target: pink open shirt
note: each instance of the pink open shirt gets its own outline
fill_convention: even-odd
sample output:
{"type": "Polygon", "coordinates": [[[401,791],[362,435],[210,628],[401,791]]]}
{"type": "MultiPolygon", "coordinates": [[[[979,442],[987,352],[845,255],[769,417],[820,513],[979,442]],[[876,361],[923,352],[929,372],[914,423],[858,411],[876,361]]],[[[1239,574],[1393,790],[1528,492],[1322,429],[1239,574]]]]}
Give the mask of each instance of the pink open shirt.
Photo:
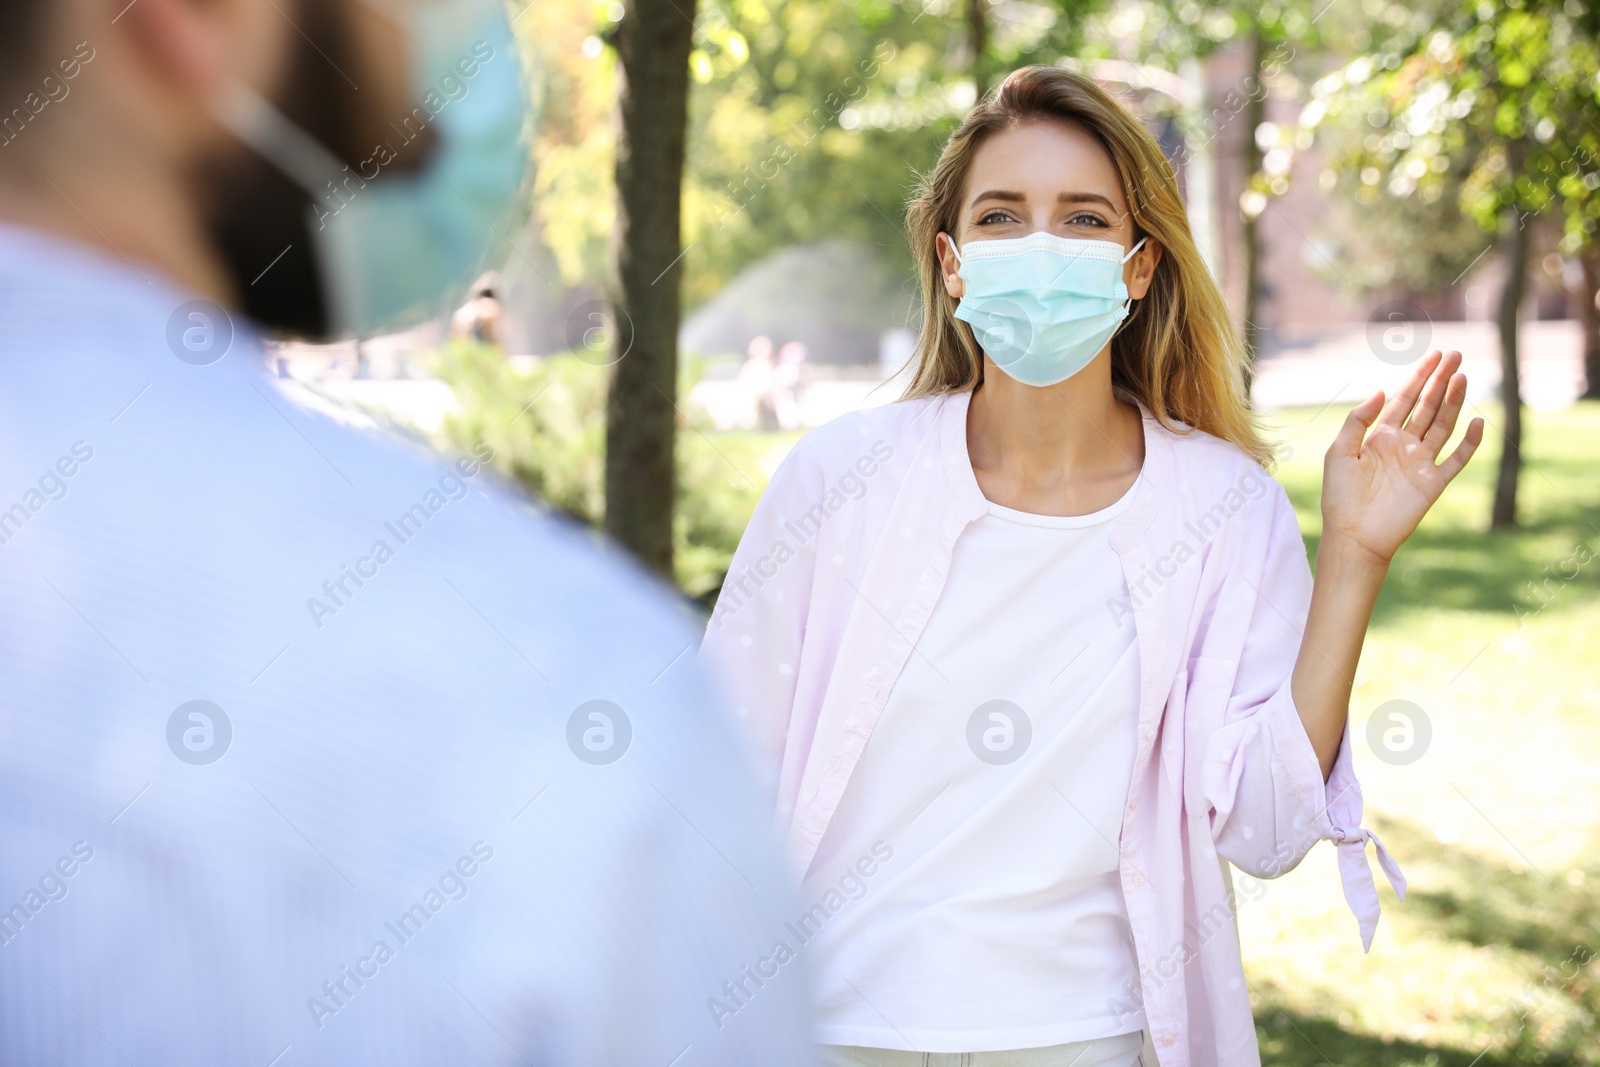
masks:
{"type": "MultiPolygon", "coordinates": [[[[1369,949],[1380,908],[1364,845],[1369,838],[1391,883],[1403,898],[1405,879],[1380,842],[1361,826],[1362,796],[1351,766],[1348,728],[1327,784],[1293,702],[1289,682],[1309,604],[1311,575],[1293,511],[1281,487],[1239,449],[1201,432],[1169,432],[1145,412],[1143,475],[1137,497],[1111,530],[1130,594],[1128,603],[1084,604],[1062,589],[1062,610],[1105,612],[1106,625],[1136,625],[1140,662],[1139,742],[1120,837],[1122,880],[1140,968],[1140,989],[1113,992],[1113,1001],[1143,1005],[1160,1067],[1260,1063],[1239,948],[1230,863],[1257,878],[1273,878],[1292,869],[1318,839],[1334,840],[1346,897],[1369,949]]],[[[965,448],[968,392],[862,410],[803,437],[775,474],[745,532],[701,647],[752,731],[791,858],[802,875],[815,853],[890,693],[939,599],[957,538],[987,507],[965,448]]]]}

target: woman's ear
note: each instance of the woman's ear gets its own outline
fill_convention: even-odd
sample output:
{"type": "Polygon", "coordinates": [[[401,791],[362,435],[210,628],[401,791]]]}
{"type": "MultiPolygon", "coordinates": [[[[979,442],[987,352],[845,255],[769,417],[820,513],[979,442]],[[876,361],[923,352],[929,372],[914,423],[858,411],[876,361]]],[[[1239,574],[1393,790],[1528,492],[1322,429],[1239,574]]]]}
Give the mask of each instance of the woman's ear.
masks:
{"type": "Polygon", "coordinates": [[[1129,260],[1125,267],[1125,282],[1130,298],[1135,300],[1142,299],[1146,294],[1153,280],[1154,273],[1163,253],[1163,248],[1155,238],[1147,237],[1143,246],[1129,260]]]}
{"type": "Polygon", "coordinates": [[[959,265],[953,240],[946,234],[942,232],[936,236],[936,252],[939,260],[941,273],[946,290],[952,298],[959,300],[964,296],[964,282],[958,275],[959,265]]]}

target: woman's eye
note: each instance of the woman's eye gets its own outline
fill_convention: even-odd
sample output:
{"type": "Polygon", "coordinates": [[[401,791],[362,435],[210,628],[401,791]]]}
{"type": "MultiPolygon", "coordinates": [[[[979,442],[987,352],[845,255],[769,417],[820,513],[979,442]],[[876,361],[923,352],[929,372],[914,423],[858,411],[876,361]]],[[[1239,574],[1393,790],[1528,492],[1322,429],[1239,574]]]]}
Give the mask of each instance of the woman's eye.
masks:
{"type": "Polygon", "coordinates": [[[1089,213],[1081,213],[1071,217],[1068,221],[1068,225],[1084,225],[1100,227],[1104,227],[1107,225],[1105,221],[1096,215],[1089,213]]]}
{"type": "Polygon", "coordinates": [[[987,225],[996,223],[1013,221],[1007,213],[996,210],[986,213],[978,219],[978,225],[987,225]]]}

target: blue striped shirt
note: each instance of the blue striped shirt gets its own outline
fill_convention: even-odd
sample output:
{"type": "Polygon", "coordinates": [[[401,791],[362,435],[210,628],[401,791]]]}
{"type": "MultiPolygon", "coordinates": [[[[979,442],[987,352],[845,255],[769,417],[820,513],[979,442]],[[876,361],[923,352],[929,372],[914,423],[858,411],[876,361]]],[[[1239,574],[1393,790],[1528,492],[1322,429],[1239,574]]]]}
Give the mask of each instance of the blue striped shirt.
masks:
{"type": "Polygon", "coordinates": [[[306,409],[267,376],[257,336],[164,281],[154,271],[12,227],[0,228],[0,940],[0,1064],[277,1064],[784,1065],[810,1062],[803,959],[770,962],[793,902],[738,743],[695,665],[693,619],[615,552],[493,482],[486,447],[454,461],[306,409]]]}

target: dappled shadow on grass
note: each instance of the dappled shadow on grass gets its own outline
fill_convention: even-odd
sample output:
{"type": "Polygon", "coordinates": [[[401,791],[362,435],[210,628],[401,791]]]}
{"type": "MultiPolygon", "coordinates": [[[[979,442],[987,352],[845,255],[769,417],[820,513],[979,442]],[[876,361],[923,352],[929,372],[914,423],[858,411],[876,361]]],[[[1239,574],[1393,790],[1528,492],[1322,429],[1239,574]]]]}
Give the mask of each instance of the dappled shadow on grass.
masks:
{"type": "MultiPolygon", "coordinates": [[[[1488,612],[1506,615],[1511,624],[1547,605],[1554,607],[1585,597],[1600,597],[1600,559],[1586,558],[1600,548],[1600,505],[1573,502],[1550,510],[1514,531],[1492,532],[1454,526],[1423,526],[1406,543],[1395,560],[1374,611],[1373,624],[1380,627],[1410,612],[1442,610],[1488,612]]],[[[1320,538],[1314,533],[1305,539],[1313,561],[1320,538]]]]}
{"type": "Polygon", "coordinates": [[[1411,821],[1376,815],[1372,824],[1403,865],[1430,866],[1431,888],[1413,887],[1402,904],[1387,907],[1435,938],[1490,949],[1526,953],[1539,962],[1528,969],[1522,987],[1506,992],[1496,1017],[1476,1013],[1496,1034],[1494,1049],[1467,1049],[1355,1032],[1335,1020],[1282,1007],[1286,999],[1270,982],[1255,986],[1257,1030],[1264,1066],[1331,1064],[1340,1067],[1509,1067],[1531,1063],[1552,1067],[1588,1067],[1600,1059],[1600,1033],[1594,1021],[1600,1010],[1600,985],[1586,965],[1600,948],[1599,913],[1594,890],[1600,870],[1585,871],[1578,885],[1569,884],[1566,871],[1517,870],[1461,844],[1445,845],[1411,821]],[[1580,1028],[1556,1027],[1551,1006],[1561,1000],[1579,1009],[1580,1028]]]}
{"type": "Polygon", "coordinates": [[[1336,1067],[1518,1067],[1535,1062],[1546,1067],[1585,1067],[1590,1061],[1573,1052],[1536,1050],[1521,1043],[1492,1051],[1470,1050],[1400,1039],[1393,1040],[1351,1031],[1334,1021],[1265,1006],[1256,1013],[1256,1027],[1263,1067],[1310,1067],[1315,1064],[1336,1067]]]}
{"type": "MultiPolygon", "coordinates": [[[[1376,814],[1371,822],[1395,856],[1435,865],[1449,872],[1444,885],[1428,889],[1413,888],[1400,907],[1439,936],[1479,946],[1508,947],[1537,956],[1545,966],[1569,969],[1575,952],[1582,961],[1600,950],[1600,903],[1595,899],[1600,870],[1583,871],[1577,885],[1569,884],[1566,870],[1515,870],[1458,844],[1446,846],[1412,822],[1376,814]]],[[[1599,991],[1579,985],[1568,992],[1589,995],[1591,1009],[1600,1009],[1599,991]]]]}
{"type": "MultiPolygon", "coordinates": [[[[1491,429],[1484,448],[1397,555],[1373,619],[1378,627],[1420,613],[1439,610],[1484,612],[1505,615],[1510,623],[1547,603],[1555,611],[1582,598],[1600,599],[1600,558],[1576,568],[1584,555],[1573,556],[1578,545],[1600,555],[1600,478],[1596,474],[1595,456],[1600,453],[1600,404],[1586,402],[1560,413],[1528,412],[1518,512],[1523,525],[1516,530],[1488,532],[1487,526],[1500,445],[1499,436],[1491,429]]],[[[1313,530],[1323,481],[1308,455],[1278,472],[1294,506],[1313,530]]],[[[1319,537],[1312,532],[1306,540],[1314,562],[1319,537]]]]}

